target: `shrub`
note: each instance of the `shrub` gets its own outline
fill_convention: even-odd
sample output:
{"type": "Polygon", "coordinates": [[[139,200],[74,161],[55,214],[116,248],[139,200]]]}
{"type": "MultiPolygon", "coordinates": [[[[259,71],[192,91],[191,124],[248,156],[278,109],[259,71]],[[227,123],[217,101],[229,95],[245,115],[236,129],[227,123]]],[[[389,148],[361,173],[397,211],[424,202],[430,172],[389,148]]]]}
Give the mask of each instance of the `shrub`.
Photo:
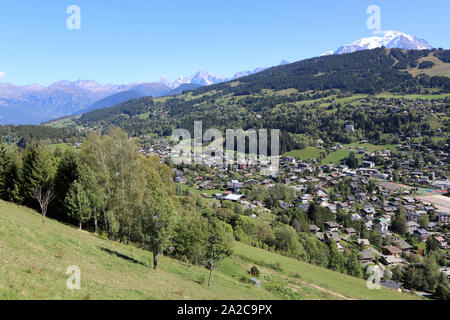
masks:
{"type": "Polygon", "coordinates": [[[424,61],[419,64],[419,69],[428,69],[433,67],[434,65],[434,63],[430,61],[424,61]]]}
{"type": "Polygon", "coordinates": [[[259,269],[255,266],[252,266],[250,270],[250,274],[255,277],[259,277],[260,273],[259,269]]]}

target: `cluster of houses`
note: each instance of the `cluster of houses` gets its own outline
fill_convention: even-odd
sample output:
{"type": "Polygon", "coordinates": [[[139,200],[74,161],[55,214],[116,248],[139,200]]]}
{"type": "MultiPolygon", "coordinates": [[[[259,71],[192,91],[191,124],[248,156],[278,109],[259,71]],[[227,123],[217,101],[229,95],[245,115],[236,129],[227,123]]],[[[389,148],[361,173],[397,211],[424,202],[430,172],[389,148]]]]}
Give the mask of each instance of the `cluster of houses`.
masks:
{"type": "MultiPolygon", "coordinates": [[[[407,263],[403,256],[419,251],[417,247],[394,234],[391,230],[392,219],[399,206],[404,206],[406,213],[408,232],[420,242],[424,242],[430,237],[434,237],[442,250],[447,250],[447,244],[450,240],[450,234],[442,232],[450,222],[450,211],[437,211],[435,207],[421,201],[406,189],[400,191],[377,185],[377,191],[369,194],[363,186],[368,185],[370,179],[375,177],[376,171],[373,164],[369,162],[363,162],[360,168],[351,169],[344,165],[328,165],[318,166],[313,163],[302,162],[290,157],[280,157],[280,169],[278,173],[270,176],[261,176],[255,167],[236,165],[230,173],[212,167],[209,174],[203,174],[189,167],[181,169],[174,169],[176,182],[181,183],[191,181],[200,190],[202,197],[219,200],[227,200],[241,204],[244,210],[248,209],[259,211],[271,212],[270,208],[266,208],[264,203],[257,201],[249,201],[242,191],[255,185],[271,188],[278,184],[288,186],[297,191],[298,197],[295,202],[291,203],[279,200],[279,208],[286,210],[296,205],[306,212],[313,201],[335,213],[339,210],[348,214],[352,221],[362,220],[368,230],[373,229],[378,230],[383,238],[390,236],[393,241],[391,245],[380,247],[373,246],[368,239],[361,239],[357,231],[352,228],[345,228],[334,221],[326,222],[322,229],[315,225],[310,225],[310,231],[323,241],[333,240],[341,252],[350,243],[356,243],[360,249],[362,265],[377,264],[387,273],[391,267],[407,263]],[[331,192],[345,177],[350,191],[347,195],[338,194],[331,192]],[[428,215],[433,211],[437,221],[430,221],[427,227],[420,227],[420,217],[428,215]],[[229,178],[231,172],[240,177],[239,180],[229,178]]],[[[386,283],[387,286],[396,286],[392,283],[386,283]]],[[[253,213],[252,217],[256,218],[259,216],[253,213]]]]}
{"type": "MultiPolygon", "coordinates": [[[[328,221],[321,226],[309,225],[309,231],[324,242],[332,240],[337,244],[338,250],[343,251],[348,245],[357,245],[360,251],[360,258],[363,265],[376,265],[387,274],[393,266],[408,264],[407,256],[411,254],[422,254],[420,247],[431,237],[435,239],[440,249],[449,257],[448,245],[449,241],[450,209],[434,206],[416,197],[413,188],[401,188],[391,187],[392,181],[397,179],[410,186],[428,188],[443,193],[450,188],[450,181],[443,170],[448,164],[450,157],[448,152],[432,150],[422,145],[416,137],[407,137],[406,142],[396,146],[397,153],[389,150],[368,151],[364,146],[365,140],[356,147],[347,147],[350,151],[354,151],[362,160],[358,168],[351,168],[343,164],[322,164],[319,159],[300,161],[293,157],[279,157],[278,171],[269,175],[262,175],[260,166],[250,164],[248,157],[241,162],[229,166],[217,165],[209,156],[203,156],[202,161],[210,169],[204,172],[193,166],[179,166],[173,169],[175,183],[187,184],[199,190],[201,195],[220,205],[220,201],[226,200],[241,204],[243,211],[250,209],[256,213],[272,211],[261,201],[249,201],[242,190],[249,189],[256,185],[271,188],[278,184],[292,188],[298,196],[294,202],[278,200],[279,210],[286,210],[295,206],[307,212],[310,204],[314,202],[336,214],[340,212],[348,215],[352,221],[362,221],[367,230],[378,230],[383,239],[389,237],[393,241],[388,245],[378,246],[365,239],[353,228],[347,228],[334,221],[328,221]],[[406,212],[408,238],[392,232],[393,217],[401,205],[406,212]],[[423,155],[417,159],[416,155],[433,154],[435,162],[425,162],[423,155]],[[370,181],[376,181],[376,189],[369,193],[367,187],[370,181]],[[346,190],[343,195],[336,191],[345,180],[346,190]],[[424,216],[436,217],[425,225],[422,220],[424,216]],[[419,161],[420,169],[416,166],[419,161]],[[410,239],[416,238],[413,243],[410,239]]],[[[163,161],[169,157],[173,146],[163,139],[158,139],[150,147],[141,149],[142,154],[156,155],[163,161]]],[[[402,285],[391,281],[384,281],[382,285],[398,290],[402,285]]],[[[345,123],[345,130],[352,132],[358,129],[351,123],[345,123]]],[[[392,113],[401,112],[394,105],[387,109],[392,113]]],[[[450,269],[442,268],[442,272],[450,278],[450,269]]],[[[336,144],[332,150],[344,149],[342,145],[336,144]]],[[[250,216],[258,220],[258,213],[250,216]]],[[[422,101],[426,104],[432,102],[422,101]]]]}

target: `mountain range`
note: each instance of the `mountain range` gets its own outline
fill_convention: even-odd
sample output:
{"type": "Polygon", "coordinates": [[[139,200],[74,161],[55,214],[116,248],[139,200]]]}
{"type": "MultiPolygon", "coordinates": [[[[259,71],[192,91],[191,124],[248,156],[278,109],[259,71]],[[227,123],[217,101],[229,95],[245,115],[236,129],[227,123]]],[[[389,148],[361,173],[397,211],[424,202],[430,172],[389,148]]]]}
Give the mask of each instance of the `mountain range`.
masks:
{"type": "MultiPolygon", "coordinates": [[[[268,68],[259,67],[252,70],[247,70],[235,73],[230,79],[216,74],[201,70],[194,74],[178,78],[171,83],[165,80],[150,83],[109,84],[103,85],[91,80],[69,81],[65,80],[56,82],[46,87],[38,84],[34,84],[23,86],[18,86],[8,83],[0,83],[0,124],[36,124],[67,115],[77,115],[100,108],[110,107],[129,100],[146,96],[158,97],[179,94],[186,90],[194,90],[201,86],[207,86],[237,79],[267,70],[268,68]]],[[[339,47],[337,50],[328,52],[324,55],[351,53],[356,51],[375,48],[383,46],[388,48],[415,49],[429,49],[433,48],[426,41],[404,33],[392,31],[387,31],[381,36],[375,36],[358,40],[350,44],[339,47]]],[[[278,66],[290,64],[284,60],[278,66]]]]}

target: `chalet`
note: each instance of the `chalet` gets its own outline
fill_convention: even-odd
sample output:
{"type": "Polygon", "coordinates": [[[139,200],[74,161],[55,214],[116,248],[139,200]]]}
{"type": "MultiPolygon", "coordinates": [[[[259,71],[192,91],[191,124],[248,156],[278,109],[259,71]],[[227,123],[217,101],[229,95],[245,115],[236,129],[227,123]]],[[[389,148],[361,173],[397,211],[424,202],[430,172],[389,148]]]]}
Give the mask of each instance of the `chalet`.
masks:
{"type": "Polygon", "coordinates": [[[349,236],[353,236],[357,234],[356,230],[354,228],[350,227],[351,228],[346,228],[345,231],[345,233],[349,235],[349,236]]]}
{"type": "Polygon", "coordinates": [[[363,212],[367,215],[371,215],[375,214],[375,210],[374,207],[368,206],[367,206],[363,208],[363,212]]]}
{"type": "Polygon", "coordinates": [[[436,213],[436,218],[437,216],[438,221],[445,225],[450,223],[450,213],[448,212],[442,212],[440,211],[436,213]]]}
{"type": "Polygon", "coordinates": [[[438,228],[438,224],[434,222],[429,222],[428,226],[428,230],[434,230],[438,228]]]}
{"type": "Polygon", "coordinates": [[[380,259],[381,262],[387,266],[394,266],[400,263],[401,261],[402,260],[392,255],[382,255],[380,259]]]}
{"type": "Polygon", "coordinates": [[[244,182],[245,187],[246,186],[257,185],[260,183],[258,180],[254,179],[250,179],[244,182]]]}
{"type": "Polygon", "coordinates": [[[352,124],[348,124],[346,125],[345,126],[345,130],[348,131],[355,131],[354,125],[352,124]]]}
{"type": "Polygon", "coordinates": [[[414,231],[413,235],[418,238],[419,241],[426,241],[428,237],[429,234],[428,233],[426,230],[420,228],[414,231]]]}
{"type": "Polygon", "coordinates": [[[402,292],[403,284],[404,283],[392,280],[382,280],[381,282],[380,280],[380,285],[393,290],[400,292],[402,292]]]}
{"type": "Polygon", "coordinates": [[[235,202],[239,201],[243,196],[244,195],[234,194],[229,194],[227,195],[222,199],[231,201],[235,202]]]}
{"type": "Polygon", "coordinates": [[[341,239],[339,235],[339,233],[335,232],[327,232],[325,235],[325,239],[328,240],[332,240],[337,243],[340,243],[341,239]]]}
{"type": "Polygon", "coordinates": [[[415,233],[413,232],[416,231],[419,227],[419,226],[416,222],[412,221],[409,221],[407,224],[408,232],[411,234],[415,233]]]}
{"type": "Polygon", "coordinates": [[[338,223],[331,221],[329,222],[325,222],[324,225],[326,230],[332,232],[337,232],[340,226],[338,223]]]}
{"type": "Polygon", "coordinates": [[[321,230],[320,229],[320,228],[315,225],[311,224],[313,225],[309,225],[309,228],[310,232],[315,233],[321,230]]]}
{"type": "Polygon", "coordinates": [[[375,167],[375,163],[370,161],[362,161],[362,166],[365,168],[373,168],[375,167]]]}
{"type": "Polygon", "coordinates": [[[388,229],[389,225],[385,222],[378,222],[376,225],[376,229],[379,231],[383,233],[388,231],[388,229]]]}
{"type": "Polygon", "coordinates": [[[241,183],[237,180],[232,180],[226,184],[228,185],[226,186],[228,190],[232,190],[235,193],[237,193],[241,191],[243,187],[242,183],[241,183]]]}
{"type": "Polygon", "coordinates": [[[374,262],[375,260],[374,256],[367,250],[363,250],[361,253],[361,261],[363,265],[369,264],[374,262]]]}
{"type": "Polygon", "coordinates": [[[404,252],[412,252],[413,248],[409,243],[404,240],[400,239],[396,239],[398,240],[393,241],[394,245],[401,249],[403,253],[404,252]]]}
{"type": "Polygon", "coordinates": [[[391,246],[384,246],[381,248],[383,253],[383,254],[391,256],[398,257],[401,255],[402,251],[402,250],[394,246],[390,245],[391,246]]]}
{"type": "Polygon", "coordinates": [[[212,181],[207,181],[203,182],[203,183],[199,185],[199,188],[203,190],[209,190],[213,189],[216,185],[216,183],[212,181]]]}
{"type": "Polygon", "coordinates": [[[415,212],[407,212],[405,215],[408,221],[411,222],[415,222],[417,223],[419,218],[420,218],[421,215],[419,213],[415,212]]]}
{"type": "Polygon", "coordinates": [[[445,249],[447,248],[447,243],[443,237],[441,236],[434,236],[434,239],[437,241],[440,248],[445,249]]]}

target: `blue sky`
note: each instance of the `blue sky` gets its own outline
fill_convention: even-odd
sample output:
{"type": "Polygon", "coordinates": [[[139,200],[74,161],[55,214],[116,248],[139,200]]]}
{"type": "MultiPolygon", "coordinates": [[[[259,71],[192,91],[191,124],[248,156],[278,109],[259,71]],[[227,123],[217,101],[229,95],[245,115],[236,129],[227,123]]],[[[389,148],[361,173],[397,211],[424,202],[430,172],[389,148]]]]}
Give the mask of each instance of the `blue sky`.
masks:
{"type": "Polygon", "coordinates": [[[423,38],[436,47],[450,48],[450,38],[447,33],[450,28],[450,0],[425,1],[409,0],[384,1],[378,0],[305,1],[227,0],[152,1],[128,0],[90,1],[80,0],[15,0],[0,2],[0,81],[18,84],[38,83],[47,85],[58,80],[92,79],[102,83],[151,82],[165,76],[172,80],[178,76],[191,74],[202,68],[220,75],[232,76],[235,72],[260,67],[276,65],[283,59],[291,62],[315,56],[371,34],[366,25],[368,6],[374,4],[380,6],[382,29],[400,31],[423,38]],[[74,4],[81,8],[81,30],[70,30],[66,28],[67,7],[74,4]]]}

